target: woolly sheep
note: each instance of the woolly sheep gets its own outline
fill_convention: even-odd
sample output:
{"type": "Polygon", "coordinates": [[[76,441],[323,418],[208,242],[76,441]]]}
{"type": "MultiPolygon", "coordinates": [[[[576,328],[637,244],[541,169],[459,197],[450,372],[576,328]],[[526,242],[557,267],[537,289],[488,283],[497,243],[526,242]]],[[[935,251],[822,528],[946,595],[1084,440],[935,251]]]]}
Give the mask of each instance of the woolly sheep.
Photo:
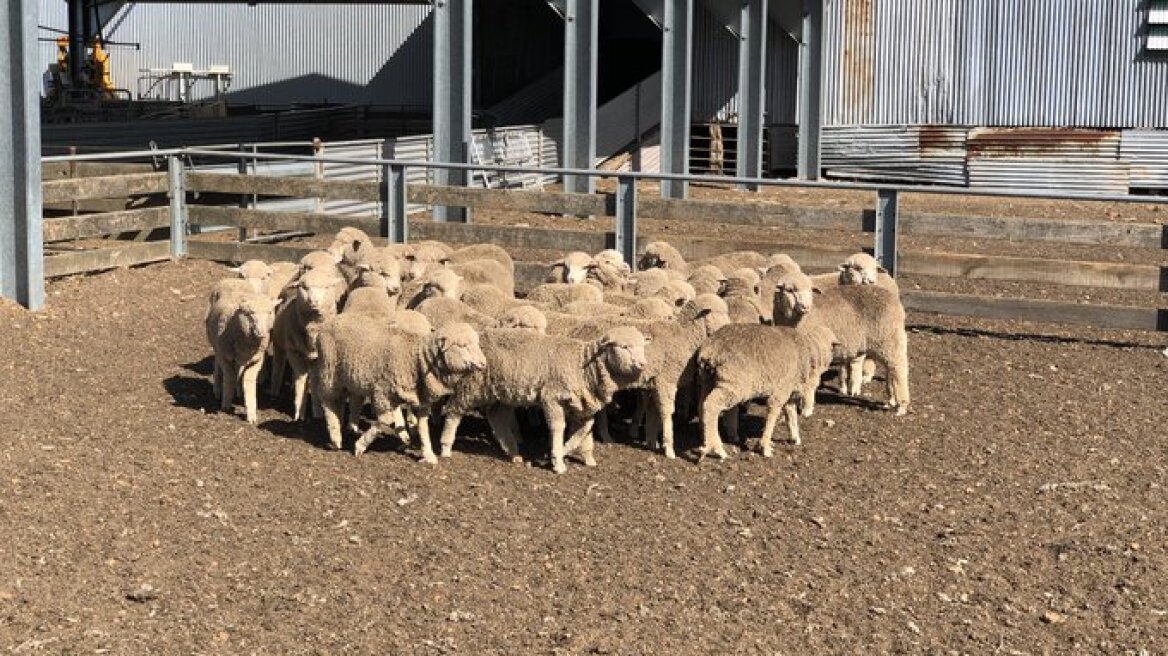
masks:
{"type": "Polygon", "coordinates": [[[389,326],[397,328],[403,331],[418,335],[425,335],[430,333],[433,329],[432,325],[426,316],[414,310],[398,310],[390,317],[389,326]]]}
{"type": "Polygon", "coordinates": [[[397,306],[396,298],[389,295],[384,288],[379,288],[372,285],[351,290],[348,294],[341,312],[345,314],[352,314],[356,313],[368,316],[388,319],[396,312],[397,306]]]}
{"type": "Polygon", "coordinates": [[[405,265],[403,269],[403,274],[406,280],[411,280],[419,278],[425,273],[427,266],[436,264],[445,265],[449,260],[452,249],[441,242],[425,241],[413,244],[405,256],[405,265]]]}
{"type": "Polygon", "coordinates": [[[430,271],[422,278],[411,281],[404,287],[399,303],[403,308],[412,309],[428,298],[441,297],[459,299],[463,293],[463,278],[448,268],[438,268],[430,271]]]}
{"type": "Polygon", "coordinates": [[[473,308],[489,316],[497,318],[507,310],[517,306],[530,304],[505,294],[496,287],[487,285],[478,285],[468,287],[462,291],[461,300],[473,308]]]}
{"type": "Polygon", "coordinates": [[[260,260],[249,260],[242,263],[239,267],[230,269],[242,279],[249,282],[255,292],[266,294],[268,282],[273,273],[272,267],[266,263],[260,260]]]}
{"type": "Polygon", "coordinates": [[[242,294],[257,293],[255,286],[252,282],[241,278],[226,278],[220,280],[213,284],[208,296],[208,303],[213,305],[221,298],[237,294],[242,294]]]}
{"type": "Polygon", "coordinates": [[[479,259],[450,264],[449,268],[458,275],[469,285],[492,285],[497,287],[506,295],[513,296],[515,285],[513,269],[505,266],[496,260],[492,259],[479,259]]]}
{"type": "Polygon", "coordinates": [[[694,289],[696,294],[706,293],[721,294],[725,285],[726,277],[724,273],[717,267],[710,265],[702,265],[693,269],[689,276],[688,281],[694,289]]]}
{"type": "Polygon", "coordinates": [[[440,327],[456,322],[469,324],[478,331],[496,327],[498,323],[495,318],[479,312],[460,300],[441,296],[424,299],[415,309],[427,318],[433,326],[440,327]]]}
{"type": "Polygon", "coordinates": [[[631,267],[625,260],[623,255],[620,251],[613,249],[607,249],[599,252],[593,256],[593,264],[597,266],[607,266],[621,271],[627,274],[631,272],[631,267]]]}
{"type": "Polygon", "coordinates": [[[513,329],[528,330],[543,334],[548,334],[548,320],[546,314],[537,307],[528,305],[520,305],[507,310],[498,318],[499,327],[513,329]]]}
{"type": "Polygon", "coordinates": [[[478,260],[493,260],[499,263],[513,279],[514,273],[514,261],[508,252],[500,246],[493,244],[476,244],[456,249],[450,253],[449,259],[451,264],[461,264],[478,260]]]}
{"type": "Polygon", "coordinates": [[[569,252],[564,258],[552,263],[551,268],[545,279],[547,283],[577,284],[585,282],[591,267],[595,264],[592,256],[580,251],[569,252]]]}
{"type": "Polygon", "coordinates": [[[317,357],[315,337],[322,323],[337,314],[336,285],[337,279],[332,271],[309,271],[300,278],[295,289],[295,294],[282,305],[276,316],[272,333],[273,374],[271,393],[278,396],[282,380],[283,368],[285,363],[292,368],[294,376],[294,419],[299,421],[304,415],[304,404],[309,368],[317,357]]]}
{"type": "Polygon", "coordinates": [[[205,316],[205,325],[207,337],[214,351],[213,391],[221,401],[221,410],[230,411],[233,406],[237,383],[242,387],[247,421],[252,424],[257,423],[257,402],[256,395],[257,379],[269,342],[276,302],[264,294],[252,292],[223,294],[211,303],[205,316]]]}
{"type": "Polygon", "coordinates": [[[578,302],[585,302],[598,303],[604,301],[604,294],[596,287],[589,285],[565,283],[544,283],[532,289],[527,295],[526,300],[537,303],[545,304],[552,308],[561,308],[569,303],[578,302]]]}
{"type": "Polygon", "coordinates": [[[347,226],[337,232],[331,245],[326,249],[340,259],[346,251],[354,248],[359,244],[368,245],[372,245],[372,240],[367,233],[355,227],[347,226]]]}
{"type": "MultiPolygon", "coordinates": [[[[484,333],[481,342],[487,365],[485,369],[466,377],[455,386],[443,410],[446,421],[442,435],[442,456],[450,456],[461,417],[476,408],[540,406],[549,425],[552,468],[558,474],[566,471],[565,454],[570,449],[579,451],[588,467],[595,465],[591,435],[593,416],[612,400],[613,394],[637,379],[646,366],[646,338],[634,328],[620,327],[608,331],[598,340],[584,342],[561,336],[539,334],[528,331],[498,329],[484,333]],[[565,429],[571,429],[573,437],[565,444],[565,429]]],[[[514,456],[518,450],[505,410],[497,409],[488,413],[488,420],[507,455],[514,456]]]]}
{"type": "MultiPolygon", "coordinates": [[[[629,384],[628,388],[649,391],[657,414],[650,413],[646,426],[646,440],[650,449],[660,449],[658,438],[662,437],[665,457],[675,459],[673,426],[672,422],[678,390],[693,383],[692,359],[699,346],[707,339],[729,323],[727,305],[723,300],[712,294],[703,294],[688,302],[682,309],[676,321],[658,321],[638,324],[637,328],[650,340],[647,347],[647,365],[637,380],[629,384]]],[[[605,330],[603,321],[600,325],[583,326],[568,335],[579,339],[588,339],[605,330]]]]}
{"type": "Polygon", "coordinates": [[[722,295],[726,301],[730,311],[730,315],[732,323],[762,323],[765,317],[762,305],[759,299],[760,285],[760,277],[756,270],[747,268],[739,268],[727,275],[722,295]]]}
{"type": "Polygon", "coordinates": [[[696,356],[697,376],[704,394],[701,404],[702,445],[699,449],[699,461],[710,453],[723,459],[728,457],[719,434],[718,418],[727,409],[736,414],[736,405],[760,398],[768,408],[760,443],[763,457],[773,457],[772,438],[781,410],[786,414],[791,443],[797,444],[801,442],[798,424],[797,400],[813,381],[817,382],[830,363],[833,342],[831,332],[822,326],[813,326],[805,330],[784,326],[730,325],[717,332],[699,348],[696,356]]]}
{"type": "Polygon", "coordinates": [[[905,311],[897,293],[878,285],[840,285],[819,289],[812,286],[811,279],[801,274],[792,274],[779,283],[774,300],[774,320],[776,325],[799,326],[805,324],[826,326],[835,336],[838,343],[834,360],[847,366],[847,378],[841,381],[841,392],[851,395],[859,395],[865,357],[871,357],[886,368],[889,406],[896,408],[897,415],[907,414],[910,401],[908,378],[908,343],[905,325],[905,311]]]}
{"type": "Polygon", "coordinates": [[[623,316],[634,319],[651,320],[671,320],[675,318],[678,308],[661,298],[648,298],[638,300],[624,312],[623,316]]]}
{"type": "Polygon", "coordinates": [[[589,267],[585,282],[600,289],[606,293],[626,293],[630,291],[633,285],[633,280],[626,266],[615,265],[608,261],[598,261],[589,267]]]}
{"type": "Polygon", "coordinates": [[[382,322],[358,315],[341,315],[324,323],[317,337],[317,346],[320,356],[313,378],[314,392],[321,400],[330,444],[334,449],[342,446],[340,415],[341,405],[353,396],[371,399],[376,422],[355,442],[355,455],[363,453],[382,431],[391,427],[394,420],[394,411],[400,407],[410,410],[416,416],[423,462],[436,463],[429,434],[429,411],[431,406],[444,398],[462,377],[484,368],[485,362],[477,334],[469,325],[453,323],[424,336],[385,326],[382,322]]]}
{"type": "Polygon", "coordinates": [[[688,273],[689,267],[685,260],[677,249],[667,242],[661,241],[648,243],[639,257],[638,270],[646,270],[655,268],[670,269],[688,273]]]}
{"type": "Polygon", "coordinates": [[[774,296],[777,283],[786,276],[793,273],[802,273],[801,266],[787,254],[777,253],[769,257],[760,282],[759,293],[760,305],[764,322],[772,323],[773,305],[772,300],[774,296]]]}

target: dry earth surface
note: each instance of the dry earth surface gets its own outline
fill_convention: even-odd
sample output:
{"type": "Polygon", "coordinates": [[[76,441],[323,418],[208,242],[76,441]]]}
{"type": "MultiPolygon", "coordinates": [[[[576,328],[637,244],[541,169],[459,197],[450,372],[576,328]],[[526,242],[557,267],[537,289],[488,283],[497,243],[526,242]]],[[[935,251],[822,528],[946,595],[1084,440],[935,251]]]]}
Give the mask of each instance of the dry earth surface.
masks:
{"type": "MultiPolygon", "coordinates": [[[[556,476],[539,464],[544,441],[529,433],[530,468],[504,462],[476,424],[453,459],[433,469],[384,441],[362,458],[327,450],[320,423],[292,424],[287,399],[262,401],[260,426],[214,411],[202,318],[206,288],[224,272],[217,264],[187,261],[62,280],[50,284],[48,310],[35,314],[0,305],[0,405],[5,411],[0,457],[0,649],[13,653],[209,654],[232,653],[572,654],[881,653],[1163,653],[1168,650],[1168,398],[1168,338],[1158,335],[911,316],[913,414],[901,418],[824,393],[799,447],[784,446],[771,461],[745,451],[726,462],[667,461],[630,442],[599,446],[600,467],[556,476]]],[[[696,444],[694,426],[684,426],[680,446],[696,444]]]]}

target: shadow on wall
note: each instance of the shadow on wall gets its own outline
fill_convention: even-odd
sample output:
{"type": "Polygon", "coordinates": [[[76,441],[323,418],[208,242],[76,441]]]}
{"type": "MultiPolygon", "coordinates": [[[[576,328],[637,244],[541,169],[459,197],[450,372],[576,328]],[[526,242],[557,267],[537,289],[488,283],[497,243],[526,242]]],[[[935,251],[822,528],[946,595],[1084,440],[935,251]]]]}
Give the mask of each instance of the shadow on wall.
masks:
{"type": "Polygon", "coordinates": [[[318,104],[354,104],[384,106],[428,106],[432,98],[432,49],[433,21],[431,16],[427,16],[367,83],[363,85],[314,72],[272,83],[231,92],[227,94],[228,103],[261,105],[318,104]]]}

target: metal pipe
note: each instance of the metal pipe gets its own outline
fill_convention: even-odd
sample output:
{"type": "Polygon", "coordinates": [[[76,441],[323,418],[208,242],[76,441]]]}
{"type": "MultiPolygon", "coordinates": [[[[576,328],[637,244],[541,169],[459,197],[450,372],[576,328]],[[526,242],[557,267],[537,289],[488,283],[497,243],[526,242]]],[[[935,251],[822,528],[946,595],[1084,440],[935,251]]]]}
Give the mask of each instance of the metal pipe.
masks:
{"type": "Polygon", "coordinates": [[[878,193],[875,227],[875,257],[890,276],[895,277],[897,269],[898,251],[897,243],[898,227],[898,192],[893,189],[882,189],[878,193]]]}
{"type": "Polygon", "coordinates": [[[627,175],[620,175],[618,179],[618,187],[615,202],[615,247],[635,271],[637,248],[636,240],[637,232],[636,218],[637,210],[637,197],[635,179],[627,175]]]}
{"type": "Polygon", "coordinates": [[[804,6],[802,37],[799,49],[799,105],[798,178],[805,180],[819,180],[821,151],[823,75],[823,51],[822,36],[823,0],[803,0],[804,6]]]}
{"type": "MultiPolygon", "coordinates": [[[[434,35],[434,71],[433,120],[434,158],[440,161],[451,163],[470,163],[471,134],[471,69],[473,0],[437,0],[433,9],[434,35]]],[[[467,168],[438,168],[435,179],[437,185],[465,186],[468,181],[467,168]]],[[[469,222],[470,214],[466,207],[435,206],[433,210],[434,221],[469,222]]]]}
{"type": "MultiPolygon", "coordinates": [[[[565,52],[563,100],[563,144],[564,162],[579,170],[591,169],[595,161],[596,141],[598,9],[600,0],[568,0],[565,21],[565,52]]],[[[595,178],[587,175],[569,174],[564,177],[564,189],[569,192],[592,193],[595,188],[595,178]]]]}
{"type": "MultiPolygon", "coordinates": [[[[665,0],[663,25],[662,94],[662,113],[660,135],[660,167],[663,172],[678,174],[688,173],[690,152],[690,124],[692,97],[693,0],[665,0]]],[[[687,184],[684,180],[664,181],[661,185],[661,196],[667,198],[685,198],[687,194],[687,184]]]]}
{"type": "Polygon", "coordinates": [[[69,50],[68,54],[69,78],[72,87],[78,89],[83,88],[86,83],[84,73],[85,52],[84,23],[84,7],[83,0],[68,0],[67,10],[68,14],[69,50]]]}
{"type": "MultiPolygon", "coordinates": [[[[736,173],[738,177],[754,178],[762,176],[763,116],[765,101],[764,87],[766,76],[766,40],[768,16],[767,0],[743,0],[740,16],[741,31],[739,44],[738,73],[739,107],[736,147],[736,173]]],[[[742,189],[756,191],[759,184],[747,182],[740,185],[742,189]]]]}

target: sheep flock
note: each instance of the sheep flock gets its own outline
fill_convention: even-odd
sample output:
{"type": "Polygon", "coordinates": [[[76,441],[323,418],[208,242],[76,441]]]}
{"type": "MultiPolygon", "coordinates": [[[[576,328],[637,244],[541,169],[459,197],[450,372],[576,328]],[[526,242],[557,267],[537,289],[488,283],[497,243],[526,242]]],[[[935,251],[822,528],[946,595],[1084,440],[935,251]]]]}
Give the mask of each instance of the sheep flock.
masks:
{"type": "Polygon", "coordinates": [[[688,263],[667,241],[646,244],[633,268],[617,251],[573,252],[551,265],[545,282],[517,298],[513,262],[506,250],[487,243],[458,248],[434,241],[378,246],[360,229],[344,228],[327,249],[311,252],[296,264],[247,261],[211,288],[205,320],[207,337],[214,353],[214,393],[226,412],[242,398],[248,422],[257,423],[257,389],[265,372],[269,395],[279,398],[290,374],[293,419],[323,418],[328,445],[342,450],[347,440],[357,456],[384,435],[420,447],[421,461],[432,464],[452,454],[462,419],[471,414],[485,418],[504,456],[521,463],[520,439],[546,439],[553,471],[564,473],[568,456],[595,467],[594,441],[611,441],[612,423],[629,421],[629,434],[666,458],[675,458],[674,425],[700,421],[702,440],[695,457],[728,458],[723,439],[746,445],[738,429],[740,414],[751,401],[765,405],[766,417],[757,448],[765,457],[773,456],[773,434],[782,419],[789,443],[800,444],[799,418],[813,414],[816,391],[829,371],[840,394],[859,397],[881,367],[885,384],[882,407],[903,416],[910,404],[905,316],[896,282],[866,253],[849,256],[834,273],[810,276],[788,255],[739,251],[688,263]],[[440,450],[435,454],[429,422],[441,417],[440,450]]]}

